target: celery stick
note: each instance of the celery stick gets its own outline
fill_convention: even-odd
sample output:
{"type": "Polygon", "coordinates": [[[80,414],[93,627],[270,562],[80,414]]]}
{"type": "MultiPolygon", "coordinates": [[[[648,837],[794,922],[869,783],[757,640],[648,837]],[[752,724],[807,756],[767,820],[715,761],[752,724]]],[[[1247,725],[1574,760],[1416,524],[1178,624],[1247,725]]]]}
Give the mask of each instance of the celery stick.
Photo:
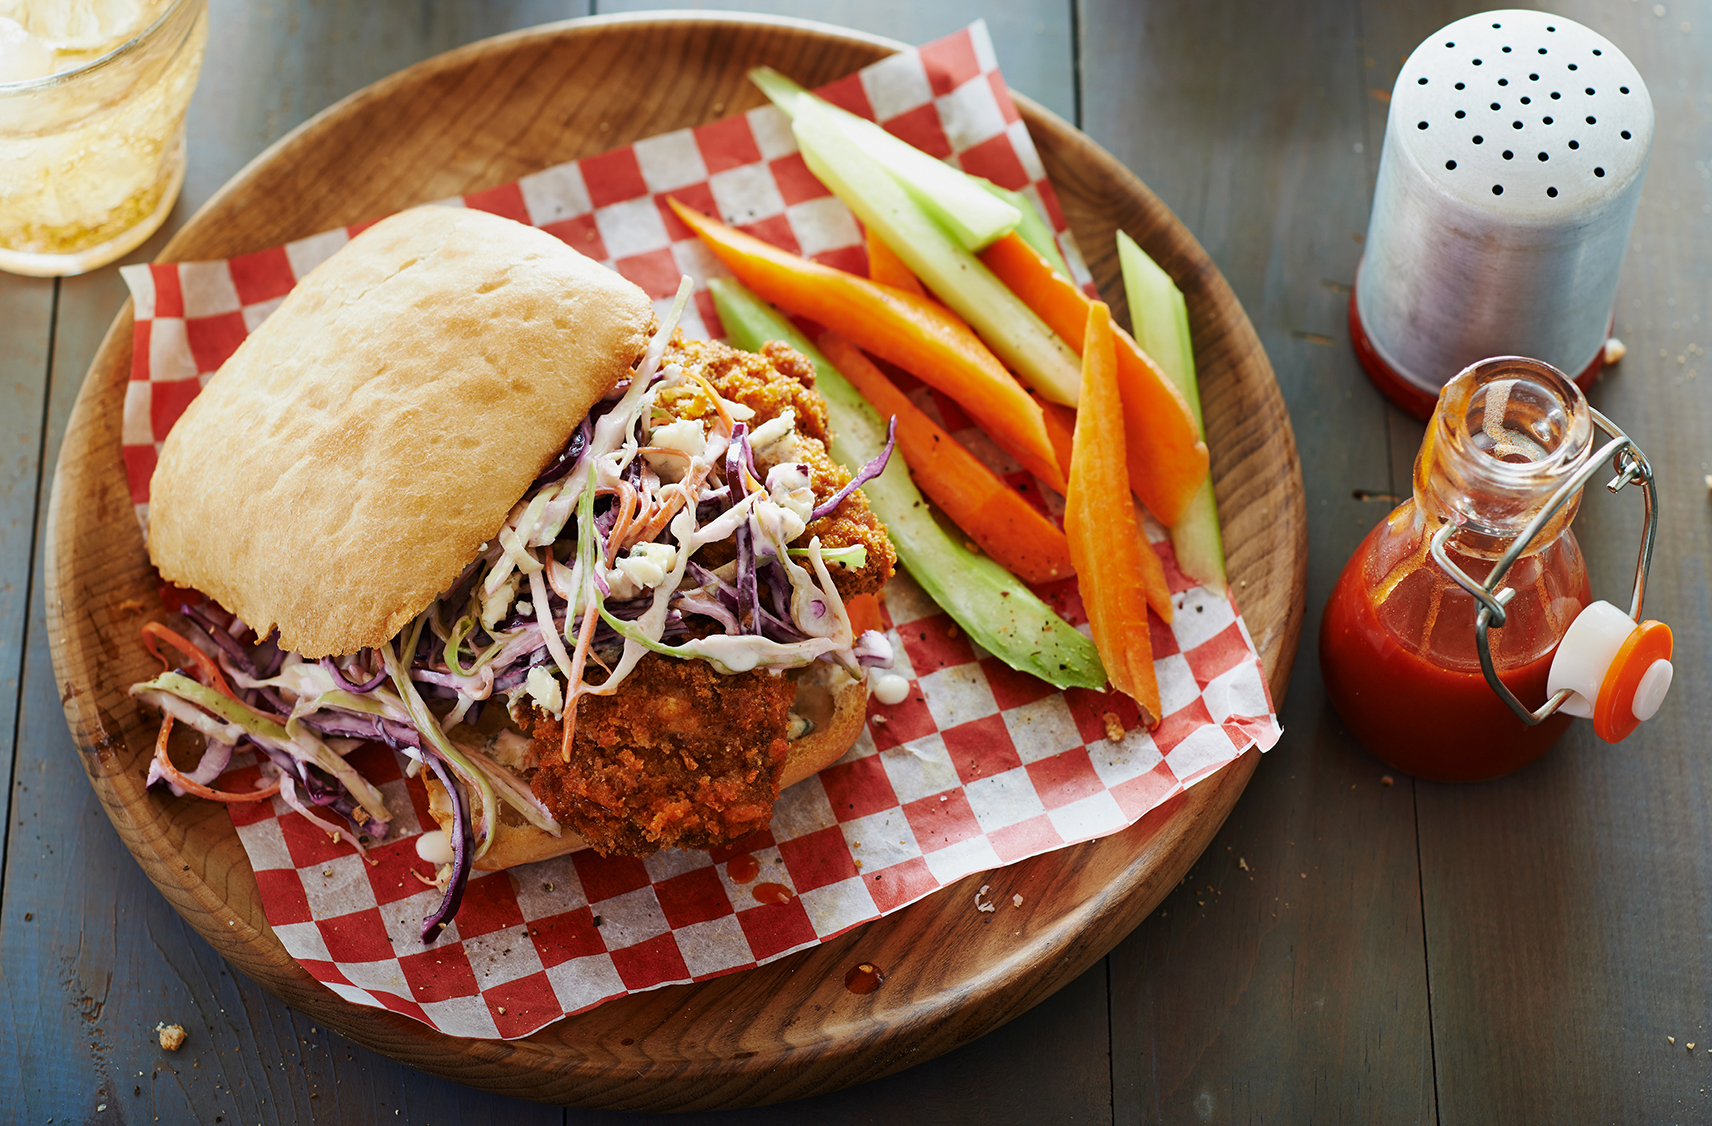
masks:
{"type": "Polygon", "coordinates": [[[816,97],[788,78],[766,66],[751,70],[749,77],[786,115],[794,120],[802,100],[809,100],[825,111],[844,132],[850,142],[868,153],[969,251],[980,250],[1015,229],[1024,216],[1012,201],[985,191],[975,178],[929,155],[887,132],[884,128],[816,97]]]}
{"type": "Polygon", "coordinates": [[[930,290],[973,328],[1004,364],[1046,398],[1074,407],[1080,390],[1080,360],[1043,322],[972,254],[955,241],[878,163],[850,140],[814,99],[798,99],[794,131],[808,168],[888,244],[930,290]]]}
{"type": "Polygon", "coordinates": [[[796,112],[796,100],[801,97],[817,97],[804,87],[769,66],[761,66],[750,69],[748,76],[767,98],[789,118],[794,119],[796,112]]]}
{"type": "MultiPolygon", "coordinates": [[[[1136,341],[1174,383],[1189,403],[1199,435],[1204,439],[1205,434],[1185,299],[1166,273],[1125,233],[1117,232],[1117,243],[1136,341]]],[[[1224,594],[1227,584],[1215,497],[1210,475],[1192,499],[1181,520],[1170,529],[1175,555],[1183,572],[1217,594],[1224,594]]]]}
{"type": "MultiPolygon", "coordinates": [[[[886,526],[898,557],[918,584],[980,645],[1012,667],[1059,687],[1101,688],[1106,684],[1106,672],[1092,643],[1056,615],[1021,582],[987,556],[975,554],[942,527],[912,481],[902,458],[894,455],[881,475],[862,486],[871,507],[886,526]]],[[[782,340],[808,357],[816,367],[818,388],[827,401],[833,430],[831,456],[847,467],[861,466],[885,448],[886,423],[809,341],[772,308],[732,278],[709,281],[720,319],[734,346],[754,351],[770,340],[782,340]]]]}
{"type": "Polygon", "coordinates": [[[1018,208],[1021,218],[1014,232],[1051,263],[1054,269],[1068,279],[1072,276],[1055,240],[1051,227],[1041,213],[1023,193],[1004,188],[982,177],[974,176],[974,180],[988,192],[1018,208]]]}
{"type": "Polygon", "coordinates": [[[795,80],[785,77],[771,67],[751,67],[749,80],[774,104],[791,120],[796,120],[796,98],[815,98],[816,94],[811,94],[795,80]]]}

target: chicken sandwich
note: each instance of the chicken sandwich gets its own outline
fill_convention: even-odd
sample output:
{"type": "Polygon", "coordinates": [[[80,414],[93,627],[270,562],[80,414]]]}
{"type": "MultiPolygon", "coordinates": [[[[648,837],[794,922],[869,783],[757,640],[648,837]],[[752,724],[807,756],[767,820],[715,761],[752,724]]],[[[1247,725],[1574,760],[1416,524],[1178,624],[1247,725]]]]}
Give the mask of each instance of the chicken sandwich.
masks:
{"type": "Polygon", "coordinates": [[[430,799],[451,845],[444,896],[423,927],[431,940],[456,910],[470,867],[506,867],[590,845],[603,852],[643,856],[665,846],[710,849],[767,826],[779,789],[837,760],[863,727],[865,667],[891,662],[883,636],[853,631],[844,600],[876,590],[892,571],[894,552],[858,487],[883,467],[884,455],[852,475],[828,456],[827,414],[808,361],[782,345],[752,355],[675,333],[689,284],[662,321],[642,290],[540,231],[481,212],[431,206],[401,213],[366,231],[305,277],[207,385],[170,432],[151,483],[149,553],[164,580],[206,596],[183,606],[188,638],[156,624],[144,639],[174,643],[186,663],[132,689],[165,713],[152,779],[221,800],[253,799],[208,788],[240,744],[263,755],[266,788],[332,833],[329,811],[351,819],[361,840],[385,837],[389,814],[381,795],[346,759],[363,741],[380,740],[429,770],[430,799]],[[176,768],[165,751],[175,719],[206,734],[209,747],[195,771],[176,768]]]}

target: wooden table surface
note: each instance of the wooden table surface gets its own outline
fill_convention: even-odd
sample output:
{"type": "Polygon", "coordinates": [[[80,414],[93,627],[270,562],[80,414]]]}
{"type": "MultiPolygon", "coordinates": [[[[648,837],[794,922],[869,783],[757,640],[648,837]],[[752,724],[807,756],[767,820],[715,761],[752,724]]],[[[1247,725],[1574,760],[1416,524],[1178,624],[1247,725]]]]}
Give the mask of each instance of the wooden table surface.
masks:
{"type": "MultiPolygon", "coordinates": [[[[1025,1016],[974,1044],[895,1076],[808,1102],[680,1119],[689,1122],[1086,1122],[1681,1123],[1712,1121],[1712,701],[1712,503],[1704,480],[1712,465],[1712,11],[1711,1],[1564,0],[1553,9],[1610,37],[1647,79],[1658,119],[1653,158],[1618,295],[1617,330],[1630,352],[1591,397],[1646,448],[1660,476],[1662,528],[1647,609],[1676,628],[1678,682],[1660,715],[1615,749],[1580,725],[1546,758],[1510,778],[1471,787],[1418,783],[1386,769],[1351,741],[1324,697],[1314,657],[1321,607],[1344,560],[1407,484],[1422,428],[1386,404],[1359,373],[1344,316],[1367,219],[1391,86],[1404,57],[1429,33],[1480,6],[1439,0],[1010,0],[760,0],[747,10],[814,18],[920,43],[985,16],[1010,83],[1083,128],[1139,174],[1200,239],[1242,300],[1267,349],[1295,421],[1310,508],[1309,616],[1282,716],[1286,734],[1186,882],[1103,962],[1025,1016]]],[[[546,1107],[469,1090],[379,1057],[313,1025],[231,971],[173,913],[124,850],[85,783],[58,702],[43,623],[40,532],[63,424],[97,344],[126,295],[113,267],[59,282],[0,275],[0,734],[0,820],[0,1122],[635,1122],[647,1117],[546,1107]],[[158,1021],[183,1023],[191,1038],[177,1054],[159,1050],[158,1021]]],[[[415,61],[486,35],[591,12],[572,0],[211,1],[210,56],[190,114],[190,166],[182,199],[164,231],[129,259],[143,262],[218,186],[275,139],[338,98],[415,61]]],[[[1625,599],[1639,523],[1637,501],[1593,491],[1576,526],[1600,595],[1625,599]]],[[[623,0],[600,0],[593,12],[631,11],[623,0]]]]}

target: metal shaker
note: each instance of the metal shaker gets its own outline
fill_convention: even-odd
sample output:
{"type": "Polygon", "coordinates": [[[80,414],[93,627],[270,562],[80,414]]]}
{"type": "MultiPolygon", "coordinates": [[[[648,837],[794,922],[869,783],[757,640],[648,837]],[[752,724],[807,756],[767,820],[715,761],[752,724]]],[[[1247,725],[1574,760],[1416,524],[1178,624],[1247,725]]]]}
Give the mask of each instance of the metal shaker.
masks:
{"type": "Polygon", "coordinates": [[[1368,375],[1394,402],[1425,420],[1443,384],[1469,365],[1490,356],[1519,355],[1545,360],[1587,387],[1602,369],[1620,268],[1636,212],[1652,143],[1654,116],[1648,90],[1630,61],[1604,37],[1573,21],[1543,12],[1513,9],[1483,13],[1456,21],[1422,43],[1405,62],[1393,92],[1368,234],[1350,305],[1351,338],[1368,375]]]}

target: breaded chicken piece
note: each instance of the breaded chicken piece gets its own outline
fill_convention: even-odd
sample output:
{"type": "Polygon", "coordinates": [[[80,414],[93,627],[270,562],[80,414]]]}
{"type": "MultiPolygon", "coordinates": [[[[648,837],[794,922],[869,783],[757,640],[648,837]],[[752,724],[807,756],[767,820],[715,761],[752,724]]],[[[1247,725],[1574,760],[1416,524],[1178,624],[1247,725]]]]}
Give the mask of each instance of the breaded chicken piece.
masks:
{"type": "Polygon", "coordinates": [[[531,782],[533,792],[561,822],[575,828],[601,854],[647,856],[662,847],[711,848],[768,826],[787,754],[788,714],[796,695],[795,680],[760,670],[726,676],[705,663],[651,654],[643,658],[615,695],[581,697],[570,764],[562,761],[563,728],[559,720],[538,715],[532,732],[540,765],[531,782]]]}
{"type": "MultiPolygon", "coordinates": [[[[539,766],[530,782],[534,793],[562,823],[573,827],[601,853],[646,856],[663,847],[708,848],[734,841],[769,824],[788,750],[789,714],[797,696],[795,679],[760,670],[726,676],[702,661],[646,655],[614,695],[580,697],[570,763],[562,761],[562,722],[537,712],[532,729],[539,766]]],[[[796,461],[807,466],[816,500],[823,503],[848,484],[852,475],[830,458],[827,407],[814,385],[815,371],[806,357],[781,344],[768,344],[760,356],[675,335],[665,358],[704,378],[722,397],[753,409],[752,429],[790,409],[796,414],[796,461]]],[[[797,543],[818,535],[827,549],[862,543],[868,554],[863,568],[828,567],[842,597],[875,591],[892,573],[896,557],[883,528],[858,488],[830,514],[810,524],[797,543]]],[[[712,400],[692,383],[676,387],[656,398],[656,409],[676,418],[705,419],[715,413],[712,400]]],[[[708,544],[697,555],[704,564],[715,565],[731,557],[729,544],[708,544]]],[[[757,457],[756,468],[764,478],[771,464],[757,457]]]]}
{"type": "MultiPolygon", "coordinates": [[[[756,413],[749,422],[752,429],[778,416],[785,408],[793,409],[798,437],[798,462],[807,465],[817,502],[824,502],[849,483],[852,475],[829,455],[830,430],[825,401],[815,389],[815,373],[811,361],[781,342],[767,343],[760,354],[742,352],[719,343],[687,340],[675,335],[666,358],[702,375],[726,399],[746,405],[756,413]]],[[[859,570],[836,566],[829,568],[841,597],[875,592],[893,572],[896,557],[882,524],[869,508],[865,494],[858,488],[828,515],[809,524],[798,544],[818,535],[825,550],[860,544],[867,550],[867,563],[859,570]]],[[[670,408],[678,417],[705,417],[712,409],[703,399],[678,402],[670,408]]],[[[757,458],[757,467],[763,478],[773,463],[757,458]]]]}

